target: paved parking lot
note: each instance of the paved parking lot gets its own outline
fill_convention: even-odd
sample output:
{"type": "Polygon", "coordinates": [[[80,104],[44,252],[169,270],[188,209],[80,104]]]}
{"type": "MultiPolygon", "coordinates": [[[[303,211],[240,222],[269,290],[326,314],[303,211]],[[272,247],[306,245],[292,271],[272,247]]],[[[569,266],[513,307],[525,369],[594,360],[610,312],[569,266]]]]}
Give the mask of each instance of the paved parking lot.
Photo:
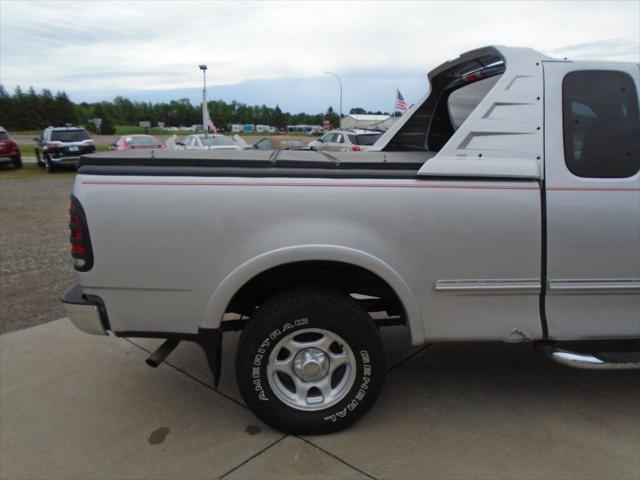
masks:
{"type": "Polygon", "coordinates": [[[184,342],[167,362],[154,371],[143,363],[148,351],[159,341],[119,339],[84,335],[64,319],[0,336],[0,477],[5,478],[344,478],[410,478],[637,479],[640,475],[640,377],[637,372],[596,372],[573,370],[553,364],[524,345],[488,344],[437,345],[424,349],[408,348],[406,332],[400,327],[383,331],[390,369],[383,395],[372,411],[351,429],[331,436],[301,437],[284,435],[261,424],[243,405],[233,380],[233,354],[239,334],[225,336],[223,377],[218,390],[213,389],[204,358],[197,346],[184,342]]]}

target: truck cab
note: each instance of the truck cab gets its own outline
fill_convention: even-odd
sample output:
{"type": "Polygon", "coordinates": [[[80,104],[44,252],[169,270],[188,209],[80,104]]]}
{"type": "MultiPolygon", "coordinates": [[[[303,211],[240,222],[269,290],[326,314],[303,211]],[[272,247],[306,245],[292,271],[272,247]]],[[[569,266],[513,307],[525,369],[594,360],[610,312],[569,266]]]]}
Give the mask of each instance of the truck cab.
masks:
{"type": "Polygon", "coordinates": [[[429,73],[432,90],[375,144],[373,151],[424,151],[432,155],[417,174],[422,175],[462,176],[535,177],[540,181],[543,245],[541,260],[541,318],[546,337],[554,340],[640,337],[640,126],[638,102],[640,65],[633,63],[556,60],[529,49],[491,47],[466,53],[429,73]]]}

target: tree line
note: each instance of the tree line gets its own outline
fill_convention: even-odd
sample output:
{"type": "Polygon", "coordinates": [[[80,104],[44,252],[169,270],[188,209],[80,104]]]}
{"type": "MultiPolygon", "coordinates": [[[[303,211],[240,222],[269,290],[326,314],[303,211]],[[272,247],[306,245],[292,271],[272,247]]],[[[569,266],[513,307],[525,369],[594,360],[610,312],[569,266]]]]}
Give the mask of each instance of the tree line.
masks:
{"type": "MultiPolygon", "coordinates": [[[[77,103],[72,102],[64,91],[53,93],[46,88],[38,92],[31,86],[26,92],[18,86],[13,93],[9,93],[0,83],[0,125],[9,130],[39,130],[52,125],[62,125],[66,124],[81,125],[95,131],[92,122],[93,118],[102,118],[101,133],[106,134],[115,133],[115,125],[137,125],[141,121],[150,121],[154,126],[163,121],[166,126],[189,126],[202,123],[201,105],[192,105],[187,98],[157,103],[132,101],[119,95],[112,101],[104,101],[92,103],[83,102],[77,103]]],[[[208,102],[209,113],[216,126],[227,128],[232,124],[261,124],[274,126],[279,129],[284,129],[288,125],[302,124],[321,125],[324,120],[328,120],[334,128],[339,126],[339,117],[330,106],[325,113],[312,114],[302,113],[292,114],[281,110],[277,104],[274,108],[263,105],[248,105],[235,101],[228,103],[221,100],[208,102]]]]}

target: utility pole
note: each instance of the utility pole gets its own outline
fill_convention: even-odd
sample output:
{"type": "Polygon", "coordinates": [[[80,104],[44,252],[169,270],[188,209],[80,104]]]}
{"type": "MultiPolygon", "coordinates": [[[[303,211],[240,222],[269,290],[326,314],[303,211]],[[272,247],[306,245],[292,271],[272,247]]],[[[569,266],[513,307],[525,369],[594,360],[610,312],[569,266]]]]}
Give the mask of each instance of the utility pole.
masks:
{"type": "Polygon", "coordinates": [[[340,94],[340,105],[339,110],[340,118],[340,122],[341,124],[342,114],[342,104],[343,94],[342,83],[340,77],[334,72],[325,72],[325,74],[329,74],[335,76],[339,84],[340,94]]]}
{"type": "Polygon", "coordinates": [[[208,111],[207,103],[206,84],[206,77],[207,65],[201,64],[198,68],[203,71],[203,84],[202,107],[202,124],[203,130],[205,133],[207,129],[208,111]]]}

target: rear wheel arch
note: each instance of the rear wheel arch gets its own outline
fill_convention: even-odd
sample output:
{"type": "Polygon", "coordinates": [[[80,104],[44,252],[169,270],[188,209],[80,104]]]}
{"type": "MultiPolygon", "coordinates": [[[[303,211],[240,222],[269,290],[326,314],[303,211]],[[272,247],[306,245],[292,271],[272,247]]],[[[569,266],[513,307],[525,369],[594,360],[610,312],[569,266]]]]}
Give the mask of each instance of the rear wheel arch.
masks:
{"type": "MultiPolygon", "coordinates": [[[[289,278],[290,273],[296,269],[325,268],[333,268],[360,274],[369,279],[375,288],[388,288],[397,299],[404,311],[406,323],[410,330],[412,342],[415,346],[424,342],[424,328],[421,313],[411,288],[393,268],[379,258],[365,252],[347,247],[324,245],[309,245],[283,248],[271,251],[255,257],[238,267],[226,276],[211,296],[206,309],[201,326],[205,328],[219,328],[224,314],[238,301],[238,295],[247,295],[247,290],[265,278],[277,278],[279,273],[285,272],[280,278],[294,280],[301,277],[299,275],[289,278]]],[[[300,286],[311,287],[336,287],[323,282],[288,283],[285,281],[272,290],[257,294],[263,296],[265,300],[272,294],[277,295],[278,291],[282,291],[300,286]]]]}

